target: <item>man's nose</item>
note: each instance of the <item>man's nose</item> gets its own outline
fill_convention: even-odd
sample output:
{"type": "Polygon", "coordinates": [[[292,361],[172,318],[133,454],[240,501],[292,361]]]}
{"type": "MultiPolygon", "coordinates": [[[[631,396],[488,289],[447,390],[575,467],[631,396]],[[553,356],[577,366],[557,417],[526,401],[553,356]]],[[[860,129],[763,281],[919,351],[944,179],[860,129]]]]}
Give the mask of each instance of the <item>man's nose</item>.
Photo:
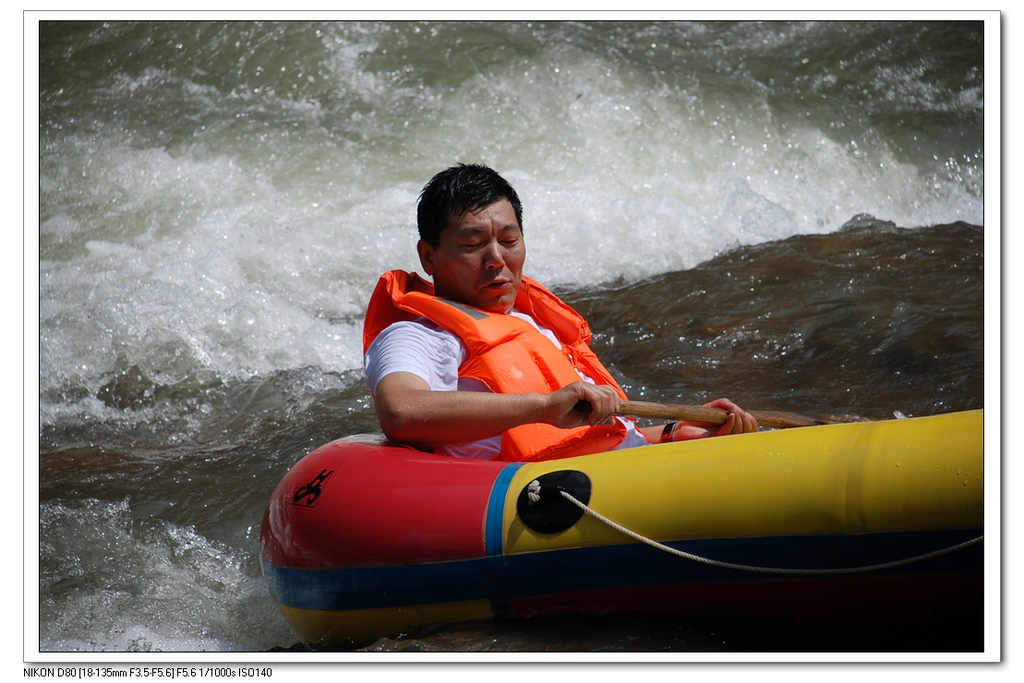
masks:
{"type": "Polygon", "coordinates": [[[484,254],[484,259],[485,265],[489,268],[499,268],[504,266],[504,256],[500,245],[497,240],[493,240],[488,244],[484,254]]]}

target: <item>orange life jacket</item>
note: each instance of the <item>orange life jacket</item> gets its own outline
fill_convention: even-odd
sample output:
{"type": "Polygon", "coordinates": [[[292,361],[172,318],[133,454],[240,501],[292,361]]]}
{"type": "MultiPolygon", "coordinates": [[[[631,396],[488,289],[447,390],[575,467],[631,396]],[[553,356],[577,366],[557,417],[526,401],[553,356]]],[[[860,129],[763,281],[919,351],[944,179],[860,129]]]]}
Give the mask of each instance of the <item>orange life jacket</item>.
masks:
{"type": "MultiPolygon", "coordinates": [[[[364,354],[381,331],[394,322],[426,318],[458,336],[467,349],[467,360],[459,367],[459,376],[479,380],[495,393],[548,393],[580,380],[577,368],[597,383],[611,385],[625,401],[625,393],[590,348],[591,333],[588,324],[580,315],[537,282],[523,276],[514,307],[552,331],[562,344],[561,351],[532,325],[514,316],[487,312],[467,305],[434,296],[433,285],[416,274],[396,270],[385,273],[380,279],[368,305],[363,334],[364,354]]],[[[614,425],[563,429],[540,423],[522,424],[503,433],[501,452],[496,459],[518,461],[555,459],[611,450],[626,436],[626,429],[618,419],[614,425]]]]}

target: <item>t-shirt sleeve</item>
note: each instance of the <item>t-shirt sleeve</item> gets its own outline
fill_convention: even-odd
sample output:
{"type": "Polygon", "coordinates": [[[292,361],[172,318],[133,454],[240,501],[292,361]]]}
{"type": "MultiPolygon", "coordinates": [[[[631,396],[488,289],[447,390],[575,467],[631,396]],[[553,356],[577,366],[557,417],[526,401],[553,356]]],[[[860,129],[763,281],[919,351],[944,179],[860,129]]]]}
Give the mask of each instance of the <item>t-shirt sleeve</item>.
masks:
{"type": "Polygon", "coordinates": [[[414,374],[424,380],[432,390],[456,390],[458,386],[458,369],[465,360],[466,352],[460,340],[453,333],[415,321],[401,321],[391,325],[381,332],[370,346],[364,358],[364,367],[370,391],[375,393],[378,384],[386,375],[398,372],[406,372],[414,374]]]}

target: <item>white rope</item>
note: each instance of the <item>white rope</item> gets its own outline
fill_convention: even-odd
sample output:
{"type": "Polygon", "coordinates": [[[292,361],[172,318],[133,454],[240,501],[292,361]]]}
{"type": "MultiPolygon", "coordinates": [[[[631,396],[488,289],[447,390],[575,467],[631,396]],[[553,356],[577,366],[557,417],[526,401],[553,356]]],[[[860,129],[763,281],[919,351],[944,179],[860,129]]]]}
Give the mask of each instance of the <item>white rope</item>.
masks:
{"type": "Polygon", "coordinates": [[[541,485],[538,480],[533,480],[527,487],[527,497],[530,504],[537,504],[541,499],[540,493],[541,485]]]}
{"type": "Polygon", "coordinates": [[[904,559],[878,564],[846,568],[812,569],[761,567],[719,561],[685,552],[652,540],[622,526],[598,513],[565,491],[560,491],[562,496],[591,516],[612,528],[634,539],[676,556],[713,566],[761,573],[814,575],[829,574],[861,573],[898,567],[927,559],[935,558],[976,544],[983,540],[983,535],[949,547],[904,559]]]}

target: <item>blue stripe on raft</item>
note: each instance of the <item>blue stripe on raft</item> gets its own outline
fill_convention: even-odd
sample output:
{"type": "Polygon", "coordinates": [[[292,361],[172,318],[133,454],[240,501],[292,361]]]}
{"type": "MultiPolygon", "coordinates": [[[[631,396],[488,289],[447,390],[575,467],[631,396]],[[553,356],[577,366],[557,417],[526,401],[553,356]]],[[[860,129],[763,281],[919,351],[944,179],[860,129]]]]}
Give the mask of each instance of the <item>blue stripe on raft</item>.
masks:
{"type": "MultiPolygon", "coordinates": [[[[500,608],[509,599],[590,589],[710,581],[751,581],[784,580],[788,577],[719,568],[675,557],[640,543],[516,554],[428,564],[344,569],[308,570],[281,568],[262,560],[263,572],[272,596],[280,603],[297,608],[340,610],[487,599],[500,608]]],[[[980,535],[977,530],[956,532],[916,532],[830,536],[766,537],[734,539],[714,539],[669,543],[672,547],[723,561],[758,565],[809,568],[851,567],[902,559],[953,545],[980,535]]],[[[875,575],[941,572],[981,571],[983,564],[983,543],[959,551],[894,569],[871,573],[875,575]]]]}
{"type": "Polygon", "coordinates": [[[487,509],[485,527],[485,534],[486,552],[488,556],[500,555],[503,550],[503,535],[504,527],[503,523],[505,499],[512,479],[523,463],[511,463],[501,470],[492,487],[487,509]]]}

